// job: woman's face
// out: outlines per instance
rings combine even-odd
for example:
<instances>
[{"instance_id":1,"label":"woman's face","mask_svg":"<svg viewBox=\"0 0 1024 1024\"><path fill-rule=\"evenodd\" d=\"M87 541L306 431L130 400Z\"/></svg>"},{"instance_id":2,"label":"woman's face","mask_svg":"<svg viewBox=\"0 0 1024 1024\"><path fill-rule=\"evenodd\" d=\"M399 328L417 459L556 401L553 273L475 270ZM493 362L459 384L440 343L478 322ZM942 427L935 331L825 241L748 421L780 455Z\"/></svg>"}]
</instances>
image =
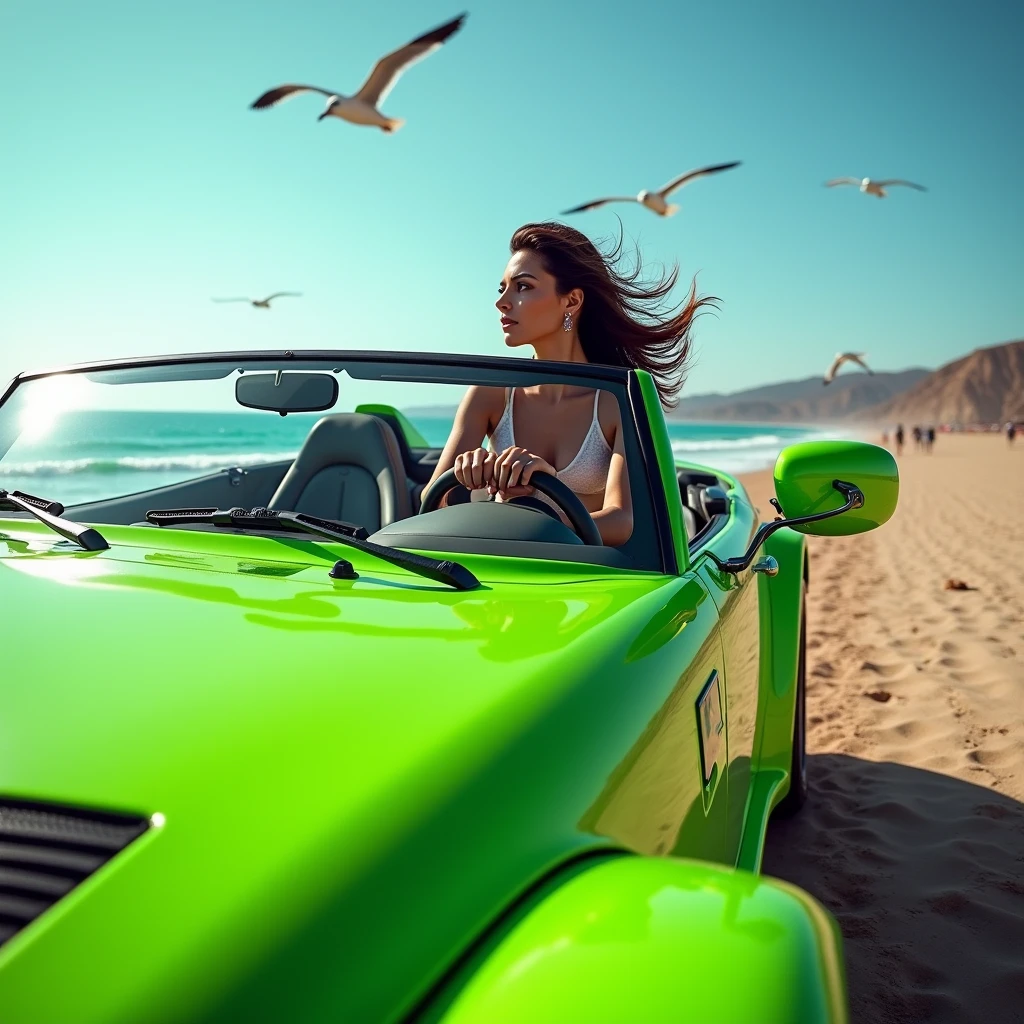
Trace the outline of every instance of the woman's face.
<instances>
[{"instance_id":1,"label":"woman's face","mask_svg":"<svg viewBox=\"0 0 1024 1024\"><path fill-rule=\"evenodd\" d=\"M513 254L507 265L499 287L499 294L496 305L501 315L501 323L506 345L513 347L532 344L561 330L564 316L569 303L569 297L557 295L555 277L546 271L539 256L531 250L521 250Z\"/></svg>"}]
</instances>

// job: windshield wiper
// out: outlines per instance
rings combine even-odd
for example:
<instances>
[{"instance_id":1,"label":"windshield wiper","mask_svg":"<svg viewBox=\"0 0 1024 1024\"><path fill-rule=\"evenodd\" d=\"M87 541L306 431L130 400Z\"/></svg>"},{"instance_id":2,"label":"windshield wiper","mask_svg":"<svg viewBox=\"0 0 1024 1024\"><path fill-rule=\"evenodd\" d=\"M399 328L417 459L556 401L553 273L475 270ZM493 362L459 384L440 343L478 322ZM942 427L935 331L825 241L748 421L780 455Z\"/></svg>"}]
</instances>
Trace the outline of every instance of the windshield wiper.
<instances>
[{"instance_id":1,"label":"windshield wiper","mask_svg":"<svg viewBox=\"0 0 1024 1024\"><path fill-rule=\"evenodd\" d=\"M469 590L480 586L479 580L460 563L450 560L439 560L416 554L405 549L385 547L365 539L366 531L360 527L299 513L258 508L249 511L237 507L226 510L203 508L147 511L146 520L158 526L170 526L191 523L208 523L219 526L247 529L291 529L324 537L355 548L417 574L460 590Z\"/></svg>"},{"instance_id":2,"label":"windshield wiper","mask_svg":"<svg viewBox=\"0 0 1024 1024\"><path fill-rule=\"evenodd\" d=\"M88 551L104 550L109 548L109 544L101 534L95 529L61 518L64 508L60 503L54 502L18 491L9 492L0 488L0 510L15 510L29 513L57 533Z\"/></svg>"}]
</instances>

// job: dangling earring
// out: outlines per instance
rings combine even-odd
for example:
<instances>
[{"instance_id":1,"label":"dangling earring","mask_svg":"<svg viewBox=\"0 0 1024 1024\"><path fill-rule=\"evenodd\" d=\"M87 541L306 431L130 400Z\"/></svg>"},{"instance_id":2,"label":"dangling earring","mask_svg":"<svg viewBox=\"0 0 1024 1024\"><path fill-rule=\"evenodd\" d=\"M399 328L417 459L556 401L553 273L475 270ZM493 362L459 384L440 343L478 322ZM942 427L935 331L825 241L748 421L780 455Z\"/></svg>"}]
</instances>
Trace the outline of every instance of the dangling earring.
<instances>
[{"instance_id":1,"label":"dangling earring","mask_svg":"<svg viewBox=\"0 0 1024 1024\"><path fill-rule=\"evenodd\" d=\"M562 328L564 332L570 332L572 329L573 323L571 315L567 312L564 315Z\"/></svg>"}]
</instances>

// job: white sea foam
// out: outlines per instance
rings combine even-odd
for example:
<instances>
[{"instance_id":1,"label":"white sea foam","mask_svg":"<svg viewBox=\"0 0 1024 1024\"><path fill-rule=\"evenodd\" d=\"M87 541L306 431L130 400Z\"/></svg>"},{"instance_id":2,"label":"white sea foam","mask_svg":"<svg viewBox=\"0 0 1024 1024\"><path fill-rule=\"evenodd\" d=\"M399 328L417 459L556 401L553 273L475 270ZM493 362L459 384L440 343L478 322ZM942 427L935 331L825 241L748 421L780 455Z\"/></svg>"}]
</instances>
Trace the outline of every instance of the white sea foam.
<instances>
[{"instance_id":1,"label":"white sea foam","mask_svg":"<svg viewBox=\"0 0 1024 1024\"><path fill-rule=\"evenodd\" d=\"M171 472L179 470L206 472L237 466L243 467L294 459L297 453L291 452L252 452L240 454L186 454L148 457L126 456L114 459L91 458L13 462L0 461L0 476L12 477L35 476L63 476L87 473L106 474L125 472Z\"/></svg>"},{"instance_id":2,"label":"white sea foam","mask_svg":"<svg viewBox=\"0 0 1024 1024\"><path fill-rule=\"evenodd\" d=\"M737 449L745 449L761 447L784 446L788 441L775 434L764 434L741 438L725 439L683 440L672 440L672 450L679 454L687 452L708 451L725 451Z\"/></svg>"},{"instance_id":3,"label":"white sea foam","mask_svg":"<svg viewBox=\"0 0 1024 1024\"><path fill-rule=\"evenodd\" d=\"M818 439L828 435L812 430L805 432L794 431L786 434L767 433L755 434L742 437L729 437L677 438L670 441L674 456L682 462L690 461L731 473L751 472L772 466L783 448L791 444Z\"/></svg>"}]
</instances>

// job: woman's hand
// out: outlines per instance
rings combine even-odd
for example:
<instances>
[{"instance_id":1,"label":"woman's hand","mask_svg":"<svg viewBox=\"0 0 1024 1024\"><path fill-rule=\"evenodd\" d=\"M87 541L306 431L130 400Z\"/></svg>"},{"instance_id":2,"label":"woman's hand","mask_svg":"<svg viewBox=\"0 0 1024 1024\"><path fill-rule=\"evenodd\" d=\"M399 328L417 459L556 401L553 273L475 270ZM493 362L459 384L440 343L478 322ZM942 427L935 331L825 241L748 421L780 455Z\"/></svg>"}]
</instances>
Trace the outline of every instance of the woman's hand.
<instances>
[{"instance_id":1,"label":"woman's hand","mask_svg":"<svg viewBox=\"0 0 1024 1024\"><path fill-rule=\"evenodd\" d=\"M518 446L510 446L498 455L482 447L457 455L453 466L458 482L470 490L486 488L491 495L499 494L503 501L516 497L534 494L534 488L528 484L533 473L539 471L555 475L556 471L547 461Z\"/></svg>"},{"instance_id":2,"label":"woman's hand","mask_svg":"<svg viewBox=\"0 0 1024 1024\"><path fill-rule=\"evenodd\" d=\"M544 459L519 446L510 446L494 459L488 489L491 494L497 493L503 501L516 497L534 494L534 488L528 485L533 473L540 471L555 476L557 471Z\"/></svg>"},{"instance_id":3,"label":"woman's hand","mask_svg":"<svg viewBox=\"0 0 1024 1024\"><path fill-rule=\"evenodd\" d=\"M480 447L473 450L457 455L453 466L457 481L470 490L479 489L488 486L493 478L494 466L497 456L487 449Z\"/></svg>"}]
</instances>

